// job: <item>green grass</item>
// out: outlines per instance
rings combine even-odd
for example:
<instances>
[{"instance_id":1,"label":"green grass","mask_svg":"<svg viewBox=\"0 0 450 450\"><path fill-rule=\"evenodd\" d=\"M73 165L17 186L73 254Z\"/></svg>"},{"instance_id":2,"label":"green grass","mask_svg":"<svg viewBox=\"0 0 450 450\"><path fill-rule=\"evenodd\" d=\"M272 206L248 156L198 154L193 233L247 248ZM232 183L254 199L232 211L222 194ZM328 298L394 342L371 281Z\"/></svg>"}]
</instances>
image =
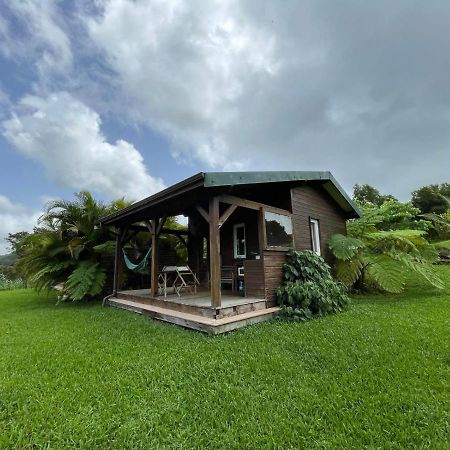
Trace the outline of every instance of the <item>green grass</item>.
<instances>
[{"instance_id":1,"label":"green grass","mask_svg":"<svg viewBox=\"0 0 450 450\"><path fill-rule=\"evenodd\" d=\"M54 297L39 296L29 290L0 292L0 448L156 448L160 447L185 448L449 448L449 352L450 293L416 285L404 293L396 296L378 295L356 298L348 312L304 323L268 322L225 335L213 337L144 318L126 311L92 305L64 304L56 306ZM443 274L450 286L450 267L439 267Z\"/></svg>"}]
</instances>

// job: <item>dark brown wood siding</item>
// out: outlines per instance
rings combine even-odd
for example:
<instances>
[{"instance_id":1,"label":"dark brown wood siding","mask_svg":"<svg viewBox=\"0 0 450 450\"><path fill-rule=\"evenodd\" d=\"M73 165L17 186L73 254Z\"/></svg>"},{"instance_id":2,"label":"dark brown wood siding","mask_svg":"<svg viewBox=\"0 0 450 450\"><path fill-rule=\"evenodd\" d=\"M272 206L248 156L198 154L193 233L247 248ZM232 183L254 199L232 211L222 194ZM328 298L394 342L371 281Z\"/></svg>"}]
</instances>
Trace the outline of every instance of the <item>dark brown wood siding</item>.
<instances>
[{"instance_id":1,"label":"dark brown wood siding","mask_svg":"<svg viewBox=\"0 0 450 450\"><path fill-rule=\"evenodd\" d=\"M286 258L286 251L277 251L265 250L264 253L264 265L265 287L265 297L268 301L275 302L275 290L281 285L282 281L282 267L285 262Z\"/></svg>"},{"instance_id":2,"label":"dark brown wood siding","mask_svg":"<svg viewBox=\"0 0 450 450\"><path fill-rule=\"evenodd\" d=\"M328 241L331 236L336 233L346 234L346 220L342 212L333 200L329 196L326 191L319 187L305 186L301 186L291 189L292 208L293 216L292 215L294 238L294 247L298 250L308 250L312 249L312 242L310 224L310 218L318 219L319 223L321 248L322 255L330 264L334 261L328 246Z\"/></svg>"},{"instance_id":3,"label":"dark brown wood siding","mask_svg":"<svg viewBox=\"0 0 450 450\"><path fill-rule=\"evenodd\" d=\"M265 298L264 268L263 261L262 259L258 260L245 260L244 264L245 282L245 295L248 297Z\"/></svg>"}]
</instances>

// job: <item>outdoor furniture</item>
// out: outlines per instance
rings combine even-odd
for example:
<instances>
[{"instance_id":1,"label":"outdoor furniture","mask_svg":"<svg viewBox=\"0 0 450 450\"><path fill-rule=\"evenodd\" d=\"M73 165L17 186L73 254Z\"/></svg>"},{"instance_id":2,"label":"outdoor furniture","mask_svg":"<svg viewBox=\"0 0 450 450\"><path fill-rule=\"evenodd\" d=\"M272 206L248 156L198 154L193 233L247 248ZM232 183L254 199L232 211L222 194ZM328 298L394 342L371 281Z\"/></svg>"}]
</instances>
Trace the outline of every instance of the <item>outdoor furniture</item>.
<instances>
[{"instance_id":1,"label":"outdoor furniture","mask_svg":"<svg viewBox=\"0 0 450 450\"><path fill-rule=\"evenodd\" d=\"M182 290L188 290L192 293L196 293L199 281L195 273L187 266L164 266L158 278L158 285L160 294L164 293L164 296L167 297L167 287L173 288L173 290L179 297Z\"/></svg>"},{"instance_id":2,"label":"outdoor furniture","mask_svg":"<svg viewBox=\"0 0 450 450\"><path fill-rule=\"evenodd\" d=\"M221 284L227 284L231 285L231 289L234 293L236 287L236 283L235 270L233 266L222 266L221 269Z\"/></svg>"}]
</instances>

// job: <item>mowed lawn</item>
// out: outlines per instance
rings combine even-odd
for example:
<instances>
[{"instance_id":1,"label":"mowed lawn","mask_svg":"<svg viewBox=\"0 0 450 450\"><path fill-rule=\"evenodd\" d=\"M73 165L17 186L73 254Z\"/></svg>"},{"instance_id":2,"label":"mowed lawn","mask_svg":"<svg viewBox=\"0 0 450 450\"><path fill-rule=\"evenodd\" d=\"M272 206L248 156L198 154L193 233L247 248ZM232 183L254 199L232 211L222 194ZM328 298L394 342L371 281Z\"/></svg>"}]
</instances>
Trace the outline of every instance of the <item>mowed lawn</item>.
<instances>
[{"instance_id":1,"label":"mowed lawn","mask_svg":"<svg viewBox=\"0 0 450 450\"><path fill-rule=\"evenodd\" d=\"M221 336L209 336L145 318L126 311L102 307L97 304L55 304L55 298L36 294L30 290L0 292L0 448L163 448L446 448L450 448L449 435L450 290L441 291L418 285L396 296L378 295L355 298L350 309L345 313L304 323L268 322ZM441 267L440 271L450 284L450 267Z\"/></svg>"}]
</instances>

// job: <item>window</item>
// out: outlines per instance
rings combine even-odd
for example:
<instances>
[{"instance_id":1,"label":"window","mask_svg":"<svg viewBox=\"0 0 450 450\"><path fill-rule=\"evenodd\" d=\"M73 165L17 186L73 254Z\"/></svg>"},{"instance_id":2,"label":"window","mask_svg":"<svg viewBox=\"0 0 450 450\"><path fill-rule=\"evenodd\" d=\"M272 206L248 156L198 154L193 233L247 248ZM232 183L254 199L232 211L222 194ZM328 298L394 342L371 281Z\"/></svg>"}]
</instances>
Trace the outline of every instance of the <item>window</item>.
<instances>
[{"instance_id":1,"label":"window","mask_svg":"<svg viewBox=\"0 0 450 450\"><path fill-rule=\"evenodd\" d=\"M245 224L236 224L233 229L234 245L234 259L242 258L246 258L246 249L245 228Z\"/></svg>"},{"instance_id":2,"label":"window","mask_svg":"<svg viewBox=\"0 0 450 450\"><path fill-rule=\"evenodd\" d=\"M208 258L208 241L206 237L203 237L202 242L202 258L205 262Z\"/></svg>"},{"instance_id":3,"label":"window","mask_svg":"<svg viewBox=\"0 0 450 450\"><path fill-rule=\"evenodd\" d=\"M266 232L266 243L267 247L292 247L292 224L291 217L267 211L264 211L264 215Z\"/></svg>"},{"instance_id":4,"label":"window","mask_svg":"<svg viewBox=\"0 0 450 450\"><path fill-rule=\"evenodd\" d=\"M312 245L312 249L316 254L321 255L320 237L319 222L317 219L312 219L311 217L310 222L311 235Z\"/></svg>"}]
</instances>

